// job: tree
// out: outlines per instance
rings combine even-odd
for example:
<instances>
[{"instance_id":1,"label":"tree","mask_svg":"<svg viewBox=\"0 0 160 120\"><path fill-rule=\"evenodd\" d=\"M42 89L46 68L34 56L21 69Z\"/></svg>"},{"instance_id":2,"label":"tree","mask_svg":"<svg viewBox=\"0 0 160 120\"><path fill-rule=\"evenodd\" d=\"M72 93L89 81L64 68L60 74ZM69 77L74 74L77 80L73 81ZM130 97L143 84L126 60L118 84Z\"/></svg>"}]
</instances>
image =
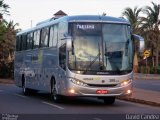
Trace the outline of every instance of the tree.
<instances>
[{"instance_id":1,"label":"tree","mask_svg":"<svg viewBox=\"0 0 160 120\"><path fill-rule=\"evenodd\" d=\"M5 22L4 24L4 21L2 26L1 24L1 28L3 28L3 32L1 32L2 34L0 36L0 69L1 67L0 72L0 76L3 77L7 77L12 75L13 69L14 53L15 46L16 34L18 31L19 30L15 28L18 24L16 23L15 25L13 21L9 21L11 22Z\"/></svg>"},{"instance_id":2,"label":"tree","mask_svg":"<svg viewBox=\"0 0 160 120\"><path fill-rule=\"evenodd\" d=\"M4 19L3 18L4 13L5 14L9 15L9 13L8 9L10 8L9 5L5 4L4 1L5 0L0 0L0 20Z\"/></svg>"},{"instance_id":3,"label":"tree","mask_svg":"<svg viewBox=\"0 0 160 120\"><path fill-rule=\"evenodd\" d=\"M122 14L122 15L128 19L131 25L133 32L134 33L138 34L139 32L140 34L140 28L139 30L141 22L141 17L139 15L142 10L142 8L137 9L139 8L138 7L134 7L133 11L131 8L127 7Z\"/></svg>"},{"instance_id":4,"label":"tree","mask_svg":"<svg viewBox=\"0 0 160 120\"><path fill-rule=\"evenodd\" d=\"M15 25L13 21L7 22L3 17L4 14L9 14L8 7L9 9L9 5L5 4L4 1L5 0L0 0L0 77L11 77L13 70L14 51L15 46L16 34L18 31L18 29L16 29L17 23Z\"/></svg>"},{"instance_id":5,"label":"tree","mask_svg":"<svg viewBox=\"0 0 160 120\"><path fill-rule=\"evenodd\" d=\"M152 49L152 50L156 49L154 50L156 51L151 53L155 54L156 58L156 67L158 67L159 59L158 60L159 56L160 38L160 17L159 19L160 11L160 6L157 4L153 2L152 3L152 7L148 6L145 7L143 11L144 14L146 14L146 17L143 17L143 22L142 27L144 31L145 37L148 42L148 43Z\"/></svg>"}]
</instances>

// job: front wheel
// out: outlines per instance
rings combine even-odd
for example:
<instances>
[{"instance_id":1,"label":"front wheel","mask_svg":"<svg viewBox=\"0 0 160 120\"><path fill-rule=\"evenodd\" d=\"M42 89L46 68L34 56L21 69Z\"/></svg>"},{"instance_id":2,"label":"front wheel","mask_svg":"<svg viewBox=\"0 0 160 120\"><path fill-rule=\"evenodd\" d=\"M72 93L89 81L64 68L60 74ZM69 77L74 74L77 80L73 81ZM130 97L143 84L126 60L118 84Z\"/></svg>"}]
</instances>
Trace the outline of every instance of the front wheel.
<instances>
[{"instance_id":1,"label":"front wheel","mask_svg":"<svg viewBox=\"0 0 160 120\"><path fill-rule=\"evenodd\" d=\"M115 100L115 97L107 97L103 98L104 103L107 104L111 104L109 105L114 104Z\"/></svg>"},{"instance_id":2,"label":"front wheel","mask_svg":"<svg viewBox=\"0 0 160 120\"><path fill-rule=\"evenodd\" d=\"M54 83L52 87L51 85L51 98L54 102L59 103L60 103L62 99L60 95L57 94L57 91Z\"/></svg>"}]
</instances>

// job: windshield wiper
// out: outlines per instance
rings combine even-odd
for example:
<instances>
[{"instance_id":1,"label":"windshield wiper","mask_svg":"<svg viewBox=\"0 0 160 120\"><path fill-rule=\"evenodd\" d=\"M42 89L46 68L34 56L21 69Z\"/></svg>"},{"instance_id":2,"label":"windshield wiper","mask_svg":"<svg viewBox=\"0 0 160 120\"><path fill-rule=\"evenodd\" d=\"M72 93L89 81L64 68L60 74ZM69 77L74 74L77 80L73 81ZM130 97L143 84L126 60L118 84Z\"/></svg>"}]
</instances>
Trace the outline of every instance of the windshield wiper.
<instances>
[{"instance_id":1,"label":"windshield wiper","mask_svg":"<svg viewBox=\"0 0 160 120\"><path fill-rule=\"evenodd\" d=\"M86 73L95 62L99 57L100 59L100 54L101 56L100 52L99 52L96 57L95 57L93 61L92 60L89 66L88 65L85 71L83 72Z\"/></svg>"},{"instance_id":2,"label":"windshield wiper","mask_svg":"<svg viewBox=\"0 0 160 120\"><path fill-rule=\"evenodd\" d=\"M90 66L89 64L84 72L85 74L95 62L99 57L99 66L100 64L100 57L101 53L100 52L100 47L98 42L98 53L95 58L91 61Z\"/></svg>"}]
</instances>

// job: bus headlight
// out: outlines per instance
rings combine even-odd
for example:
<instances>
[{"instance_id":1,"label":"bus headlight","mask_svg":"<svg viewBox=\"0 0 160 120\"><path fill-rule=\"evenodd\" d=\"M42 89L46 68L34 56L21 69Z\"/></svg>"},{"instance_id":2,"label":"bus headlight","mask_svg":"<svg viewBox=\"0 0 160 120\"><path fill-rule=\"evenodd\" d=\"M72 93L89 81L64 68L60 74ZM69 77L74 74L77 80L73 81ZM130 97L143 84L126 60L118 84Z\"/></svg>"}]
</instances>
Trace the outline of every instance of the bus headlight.
<instances>
[{"instance_id":1,"label":"bus headlight","mask_svg":"<svg viewBox=\"0 0 160 120\"><path fill-rule=\"evenodd\" d=\"M88 85L87 84L80 80L72 78L69 78L70 81L77 85L84 86Z\"/></svg>"},{"instance_id":2,"label":"bus headlight","mask_svg":"<svg viewBox=\"0 0 160 120\"><path fill-rule=\"evenodd\" d=\"M125 86L129 84L132 80L130 79L126 80L123 80L120 84L121 86Z\"/></svg>"}]
</instances>

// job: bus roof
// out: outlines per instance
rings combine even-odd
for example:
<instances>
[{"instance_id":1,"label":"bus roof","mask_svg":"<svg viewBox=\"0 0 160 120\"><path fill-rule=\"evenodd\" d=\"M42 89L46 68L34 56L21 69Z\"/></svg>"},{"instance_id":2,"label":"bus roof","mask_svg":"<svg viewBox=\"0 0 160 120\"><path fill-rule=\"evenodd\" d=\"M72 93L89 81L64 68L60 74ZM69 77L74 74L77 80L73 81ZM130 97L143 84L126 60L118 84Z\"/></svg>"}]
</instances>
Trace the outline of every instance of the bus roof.
<instances>
[{"instance_id":1,"label":"bus roof","mask_svg":"<svg viewBox=\"0 0 160 120\"><path fill-rule=\"evenodd\" d=\"M53 25L51 24L56 24L62 21L71 22L99 22L112 23L116 23L127 24L131 24L128 21L122 18L118 18L109 16L105 16L93 15L77 15L73 16L65 16L57 19L51 18L46 20L39 23L34 27L20 32L16 34L19 35L25 33L27 33L31 31L33 31L37 29L44 28L42 27Z\"/></svg>"},{"instance_id":2,"label":"bus roof","mask_svg":"<svg viewBox=\"0 0 160 120\"><path fill-rule=\"evenodd\" d=\"M123 23L128 24L130 23L126 20L122 18L118 18L109 16L105 16L91 15L81 15L77 16L70 16L68 17L68 21L72 22L71 21L73 22L74 20L75 22L78 21L85 21L86 23L86 21L101 22L117 23Z\"/></svg>"}]
</instances>

